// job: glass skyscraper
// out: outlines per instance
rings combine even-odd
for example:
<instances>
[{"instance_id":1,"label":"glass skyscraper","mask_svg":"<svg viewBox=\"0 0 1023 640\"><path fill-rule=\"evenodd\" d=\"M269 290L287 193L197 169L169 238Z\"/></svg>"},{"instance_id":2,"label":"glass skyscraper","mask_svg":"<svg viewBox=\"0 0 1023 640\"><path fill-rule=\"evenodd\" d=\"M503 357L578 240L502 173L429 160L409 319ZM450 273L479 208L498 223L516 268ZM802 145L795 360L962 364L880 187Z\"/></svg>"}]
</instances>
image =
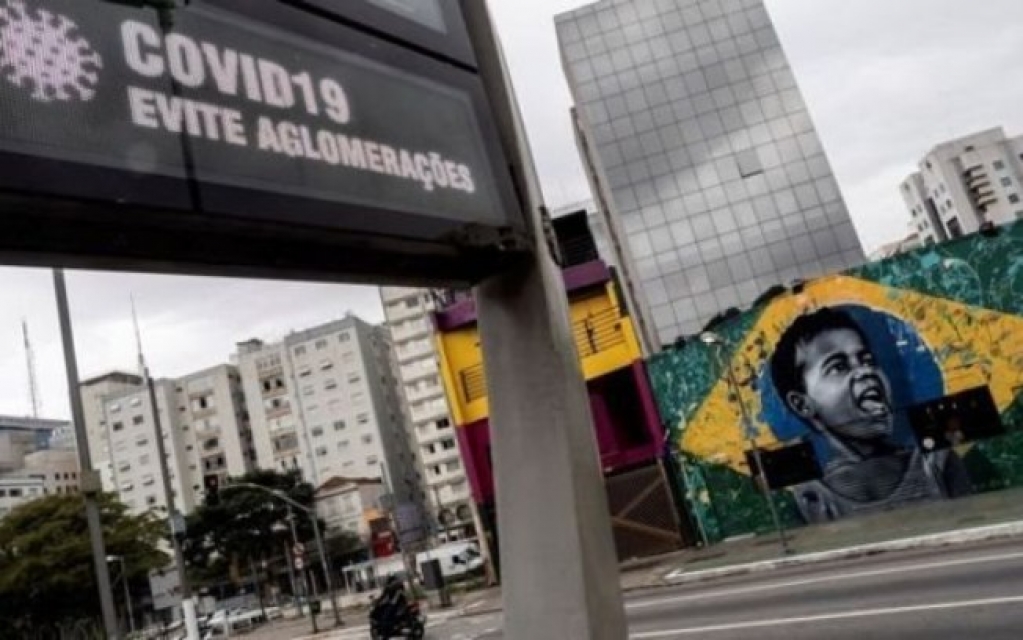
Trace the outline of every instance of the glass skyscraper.
<instances>
[{"instance_id":1,"label":"glass skyscraper","mask_svg":"<svg viewBox=\"0 0 1023 640\"><path fill-rule=\"evenodd\" d=\"M603 0L555 18L565 72L576 104L573 114L580 151L610 232L625 285L649 349L698 332L715 315L731 307L745 307L774 285L807 279L862 263L864 256L827 158L762 0Z\"/></svg>"}]
</instances>

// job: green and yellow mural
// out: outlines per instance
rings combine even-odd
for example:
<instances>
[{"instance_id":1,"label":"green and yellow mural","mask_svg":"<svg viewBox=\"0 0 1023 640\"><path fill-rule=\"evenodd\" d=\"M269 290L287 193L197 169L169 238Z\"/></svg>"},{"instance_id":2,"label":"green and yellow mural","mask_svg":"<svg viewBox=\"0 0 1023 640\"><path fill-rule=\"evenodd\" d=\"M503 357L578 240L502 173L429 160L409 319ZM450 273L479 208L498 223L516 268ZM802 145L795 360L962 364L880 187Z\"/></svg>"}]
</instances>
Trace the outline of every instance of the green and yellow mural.
<instances>
[{"instance_id":1,"label":"green and yellow mural","mask_svg":"<svg viewBox=\"0 0 1023 640\"><path fill-rule=\"evenodd\" d=\"M1023 437L1015 432L1023 423L1023 223L999 228L997 234L976 235L808 282L714 327L715 340L708 343L696 337L651 359L649 370L657 400L682 471L690 505L712 541L770 527L770 520L762 498L753 490L745 455L751 440L767 450L802 440L811 442L824 475L776 496L789 524L827 521L923 499L947 498L1023 484ZM1008 434L945 451L921 451L909 423L908 408L976 387L988 387Z\"/></svg>"}]
</instances>

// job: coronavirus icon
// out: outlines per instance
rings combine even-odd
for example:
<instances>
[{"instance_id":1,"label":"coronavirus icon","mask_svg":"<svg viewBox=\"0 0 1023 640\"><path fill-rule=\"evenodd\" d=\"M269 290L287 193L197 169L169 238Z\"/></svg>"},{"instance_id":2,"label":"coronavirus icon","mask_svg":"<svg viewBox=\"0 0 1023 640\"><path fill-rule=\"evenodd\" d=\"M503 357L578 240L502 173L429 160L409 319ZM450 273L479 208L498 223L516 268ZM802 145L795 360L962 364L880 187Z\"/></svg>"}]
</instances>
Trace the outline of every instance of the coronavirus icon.
<instances>
[{"instance_id":1,"label":"coronavirus icon","mask_svg":"<svg viewBox=\"0 0 1023 640\"><path fill-rule=\"evenodd\" d=\"M30 8L23 0L0 0L0 72L6 81L31 93L33 99L47 103L56 101L67 102L91 100L95 95L102 63L101 57L80 33L77 24L67 17L39 8Z\"/></svg>"}]
</instances>

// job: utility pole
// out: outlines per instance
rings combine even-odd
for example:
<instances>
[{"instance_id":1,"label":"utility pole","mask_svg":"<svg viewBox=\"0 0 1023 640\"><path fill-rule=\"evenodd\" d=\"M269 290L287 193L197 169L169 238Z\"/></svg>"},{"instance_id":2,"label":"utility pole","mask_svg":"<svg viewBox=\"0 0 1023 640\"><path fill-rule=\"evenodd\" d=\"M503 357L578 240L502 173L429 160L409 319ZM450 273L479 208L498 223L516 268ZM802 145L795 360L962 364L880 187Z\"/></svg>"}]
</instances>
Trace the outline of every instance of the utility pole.
<instances>
[{"instance_id":1,"label":"utility pole","mask_svg":"<svg viewBox=\"0 0 1023 640\"><path fill-rule=\"evenodd\" d=\"M41 410L41 400L38 385L34 351L29 336L27 322L23 317L22 322L22 326L28 378L31 409L32 418L39 418Z\"/></svg>"},{"instance_id":2,"label":"utility pole","mask_svg":"<svg viewBox=\"0 0 1023 640\"><path fill-rule=\"evenodd\" d=\"M167 459L166 447L164 443L154 382L144 358L139 325L135 308L134 298L131 299L133 321L138 353L138 365L147 388L154 429L158 457L174 557L180 587L183 615L187 640L199 640L199 629L195 605L181 545L180 536L184 534L184 519L176 508ZM167 433L169 442L173 443L173 434L169 424Z\"/></svg>"},{"instance_id":3,"label":"utility pole","mask_svg":"<svg viewBox=\"0 0 1023 640\"><path fill-rule=\"evenodd\" d=\"M589 402L569 320L567 298L561 273L552 260L541 219L543 201L524 128L486 3L478 0L461 0L460 5L469 31L484 86L535 251L503 274L483 282L476 289L479 325L489 396L498 513L506 637L518 639L585 638L592 640L625 640L627 633L616 554Z\"/></svg>"},{"instance_id":4,"label":"utility pole","mask_svg":"<svg viewBox=\"0 0 1023 640\"><path fill-rule=\"evenodd\" d=\"M108 638L116 639L121 637L117 622L97 497L102 491L102 483L99 473L93 469L84 414L75 346L70 316L64 272L61 268L52 271L64 356L68 389L79 462L80 489L84 499L88 527L104 627Z\"/></svg>"}]
</instances>

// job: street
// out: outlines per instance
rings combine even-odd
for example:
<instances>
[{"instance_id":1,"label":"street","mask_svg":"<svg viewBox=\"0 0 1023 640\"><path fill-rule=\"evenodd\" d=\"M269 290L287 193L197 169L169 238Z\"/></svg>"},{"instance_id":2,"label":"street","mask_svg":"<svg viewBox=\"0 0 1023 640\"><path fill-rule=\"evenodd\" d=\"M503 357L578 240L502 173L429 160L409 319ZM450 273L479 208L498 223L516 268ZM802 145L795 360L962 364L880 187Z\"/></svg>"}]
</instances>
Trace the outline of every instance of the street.
<instances>
[{"instance_id":1,"label":"street","mask_svg":"<svg viewBox=\"0 0 1023 640\"><path fill-rule=\"evenodd\" d=\"M629 597L627 601L631 640L685 638L783 640L828 640L979 638L986 640L1017 640L1023 628L1023 542L881 556L862 560L682 586ZM435 621L430 626L428 637L440 640L478 640L502 638L500 613ZM366 637L365 629L352 629L330 637L344 640Z\"/></svg>"}]
</instances>

